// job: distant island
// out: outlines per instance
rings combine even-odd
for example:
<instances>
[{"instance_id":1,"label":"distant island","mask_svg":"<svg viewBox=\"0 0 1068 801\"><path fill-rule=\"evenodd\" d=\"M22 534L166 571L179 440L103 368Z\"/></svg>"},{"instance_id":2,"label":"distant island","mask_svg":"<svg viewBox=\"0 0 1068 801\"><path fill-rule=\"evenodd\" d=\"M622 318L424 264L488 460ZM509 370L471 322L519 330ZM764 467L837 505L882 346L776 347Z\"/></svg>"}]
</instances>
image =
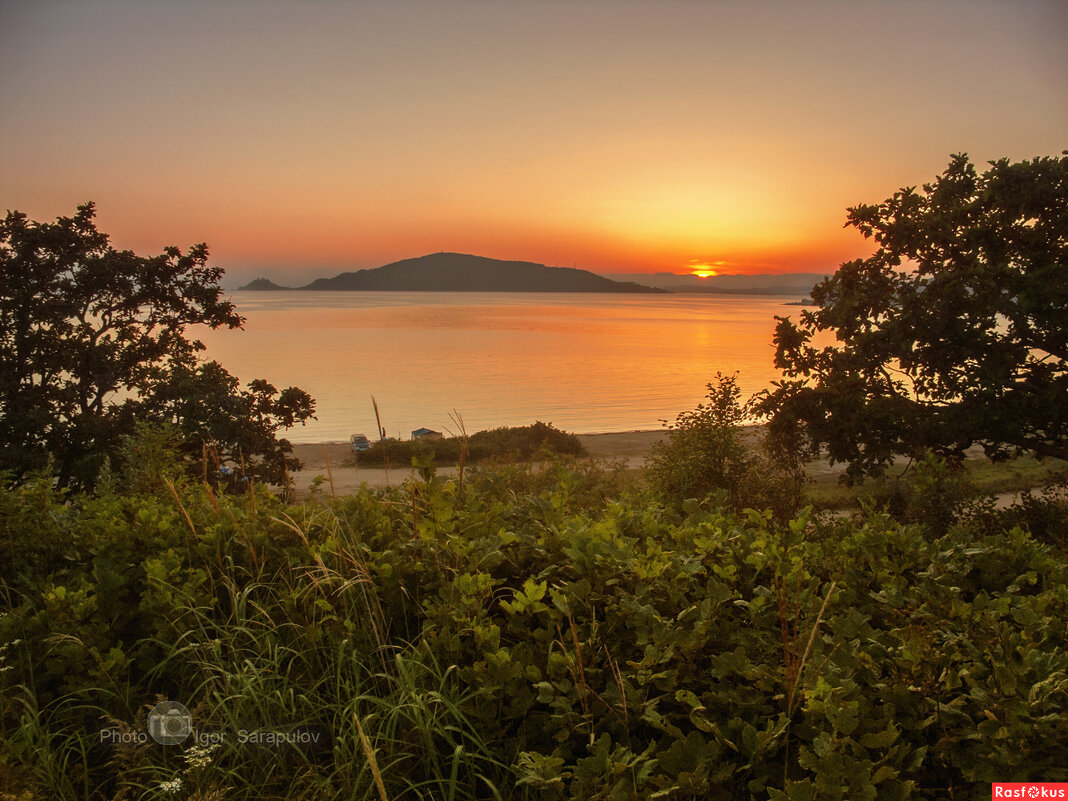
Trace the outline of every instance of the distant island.
<instances>
[{"instance_id":1,"label":"distant island","mask_svg":"<svg viewBox=\"0 0 1068 801\"><path fill-rule=\"evenodd\" d=\"M258 278L239 288L240 291L281 291L290 290L291 288L278 285L266 278Z\"/></svg>"},{"instance_id":2,"label":"distant island","mask_svg":"<svg viewBox=\"0 0 1068 801\"><path fill-rule=\"evenodd\" d=\"M370 291L553 292L662 293L669 291L628 281L616 281L581 269L554 267L523 261L506 261L464 254L442 252L400 261L376 268L342 273L332 278L321 278L296 289L318 291ZM274 291L288 289L263 278L259 278L239 288L240 291Z\"/></svg>"}]
</instances>

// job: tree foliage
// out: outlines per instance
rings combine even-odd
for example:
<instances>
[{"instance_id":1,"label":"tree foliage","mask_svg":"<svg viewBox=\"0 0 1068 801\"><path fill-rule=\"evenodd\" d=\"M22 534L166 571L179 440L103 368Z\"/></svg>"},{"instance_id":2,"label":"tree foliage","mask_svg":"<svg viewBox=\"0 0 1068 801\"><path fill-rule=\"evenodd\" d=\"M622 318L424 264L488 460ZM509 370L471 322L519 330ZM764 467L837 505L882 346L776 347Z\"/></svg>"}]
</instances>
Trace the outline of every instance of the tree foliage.
<instances>
[{"instance_id":1,"label":"tree foliage","mask_svg":"<svg viewBox=\"0 0 1068 801\"><path fill-rule=\"evenodd\" d=\"M785 374L760 403L776 436L816 448L825 445L832 462L848 462L850 477L881 472L897 453L916 457L928 450L956 459L971 445L980 444L991 458L1004 458L1014 449L1046 456L1068 456L1068 157L994 162L980 175L965 155L955 155L944 173L922 189L904 188L882 203L850 208L847 222L878 245L871 257L846 263L811 292L815 308L801 313L800 323L778 317L775 363Z\"/></svg>"},{"instance_id":2,"label":"tree foliage","mask_svg":"<svg viewBox=\"0 0 1068 801\"><path fill-rule=\"evenodd\" d=\"M239 328L244 321L222 294L220 268L209 266L207 246L195 245L186 252L172 246L150 259L110 247L108 236L96 229L94 204L80 205L74 217L60 217L53 223L35 223L19 212L10 212L0 223L0 441L0 468L20 478L53 462L61 485L92 485L106 457L114 454L121 435L132 433L136 420L171 420L204 441L238 445L249 459L258 454L278 465L277 450L288 450L288 442L275 440L274 432L309 418L314 404L302 391L290 388L277 397L273 388L255 381L247 394L238 392L237 381L218 366L197 366L197 355L205 345L186 334L192 326ZM229 422L247 429L239 434L219 424L228 415Z\"/></svg>"},{"instance_id":3,"label":"tree foliage","mask_svg":"<svg viewBox=\"0 0 1068 801\"><path fill-rule=\"evenodd\" d=\"M174 424L184 437L181 450L189 460L214 476L236 486L247 480L257 480L278 485L288 485L288 472L300 469L301 463L292 455L292 447L288 440L278 438L277 433L307 420L314 413L314 400L300 388L290 387L280 391L264 379L254 379L242 390L238 380L215 361L196 363L183 361L173 364L166 377L147 394L145 403L152 416Z\"/></svg>"}]
</instances>

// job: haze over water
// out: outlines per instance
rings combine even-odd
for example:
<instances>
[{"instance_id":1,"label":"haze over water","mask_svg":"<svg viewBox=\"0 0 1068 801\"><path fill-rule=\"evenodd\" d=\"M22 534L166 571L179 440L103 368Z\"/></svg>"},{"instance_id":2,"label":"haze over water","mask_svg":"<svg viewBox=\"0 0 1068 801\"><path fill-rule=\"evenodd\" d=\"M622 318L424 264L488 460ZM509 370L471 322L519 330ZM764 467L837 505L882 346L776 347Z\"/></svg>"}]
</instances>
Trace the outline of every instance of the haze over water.
<instances>
[{"instance_id":1,"label":"haze over water","mask_svg":"<svg viewBox=\"0 0 1068 801\"><path fill-rule=\"evenodd\" d=\"M200 338L209 346L205 357L217 359L243 382L263 377L279 388L298 385L316 398L318 420L286 434L294 442L345 440L354 432L373 436L376 428L371 397L376 396L387 435L405 439L417 427L456 431L449 412L460 412L469 432L505 425L525 425L539 420L576 433L654 429L701 402L716 372L738 372L744 393L756 392L781 375L772 367L774 315L797 314L790 297L531 293L301 292L235 292L232 298L247 321L244 331L210 331Z\"/></svg>"}]
</instances>

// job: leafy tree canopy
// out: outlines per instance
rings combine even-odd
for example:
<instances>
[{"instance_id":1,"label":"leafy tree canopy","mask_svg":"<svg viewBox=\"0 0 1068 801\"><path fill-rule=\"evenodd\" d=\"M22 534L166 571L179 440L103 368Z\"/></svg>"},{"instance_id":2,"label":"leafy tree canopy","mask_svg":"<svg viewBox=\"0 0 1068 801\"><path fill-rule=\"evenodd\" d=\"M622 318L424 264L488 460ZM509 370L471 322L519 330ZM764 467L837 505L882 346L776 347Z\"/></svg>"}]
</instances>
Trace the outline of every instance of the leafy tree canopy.
<instances>
[{"instance_id":1,"label":"leafy tree canopy","mask_svg":"<svg viewBox=\"0 0 1068 801\"><path fill-rule=\"evenodd\" d=\"M1005 458L1013 449L1068 459L1068 155L1013 163L1003 158L979 175L965 154L953 156L945 173L920 189L906 187L879 205L861 205L849 210L848 223L878 245L871 257L843 264L837 273L816 286L811 295L815 308L802 312L799 323L780 317L775 334L776 364L785 374L760 403L776 436L816 448L826 446L831 461L849 463L849 477L881 472L896 454L915 456L929 450L954 459L972 444L980 444L991 458Z\"/></svg>"},{"instance_id":2,"label":"leafy tree canopy","mask_svg":"<svg viewBox=\"0 0 1068 801\"><path fill-rule=\"evenodd\" d=\"M76 215L47 223L32 222L21 212L10 212L0 223L0 442L0 468L19 478L53 461L61 485L91 486L105 458L114 453L121 435L133 433L136 420L171 421L190 437L227 456L241 452L254 476L278 482L284 472L289 443L274 434L312 416L314 401L299 389L278 390L262 381L253 382L246 393L218 364L198 365L197 355L205 346L186 334L192 326L240 328L244 320L222 294L220 268L208 266L208 248L201 243L184 252L172 246L151 259L111 248L107 235L96 230L94 204L79 205Z\"/></svg>"}]
</instances>

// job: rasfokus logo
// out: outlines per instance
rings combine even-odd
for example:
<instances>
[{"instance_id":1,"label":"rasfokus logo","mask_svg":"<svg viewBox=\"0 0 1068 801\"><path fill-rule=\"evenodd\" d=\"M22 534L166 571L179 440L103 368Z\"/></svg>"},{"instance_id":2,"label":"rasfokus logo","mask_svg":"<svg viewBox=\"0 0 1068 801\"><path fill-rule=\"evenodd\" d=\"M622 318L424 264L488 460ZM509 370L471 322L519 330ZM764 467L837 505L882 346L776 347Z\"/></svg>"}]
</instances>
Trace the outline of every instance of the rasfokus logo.
<instances>
[{"instance_id":1,"label":"rasfokus logo","mask_svg":"<svg viewBox=\"0 0 1068 801\"><path fill-rule=\"evenodd\" d=\"M1068 799L1068 783L1035 782L1009 783L992 783L992 799Z\"/></svg>"}]
</instances>

